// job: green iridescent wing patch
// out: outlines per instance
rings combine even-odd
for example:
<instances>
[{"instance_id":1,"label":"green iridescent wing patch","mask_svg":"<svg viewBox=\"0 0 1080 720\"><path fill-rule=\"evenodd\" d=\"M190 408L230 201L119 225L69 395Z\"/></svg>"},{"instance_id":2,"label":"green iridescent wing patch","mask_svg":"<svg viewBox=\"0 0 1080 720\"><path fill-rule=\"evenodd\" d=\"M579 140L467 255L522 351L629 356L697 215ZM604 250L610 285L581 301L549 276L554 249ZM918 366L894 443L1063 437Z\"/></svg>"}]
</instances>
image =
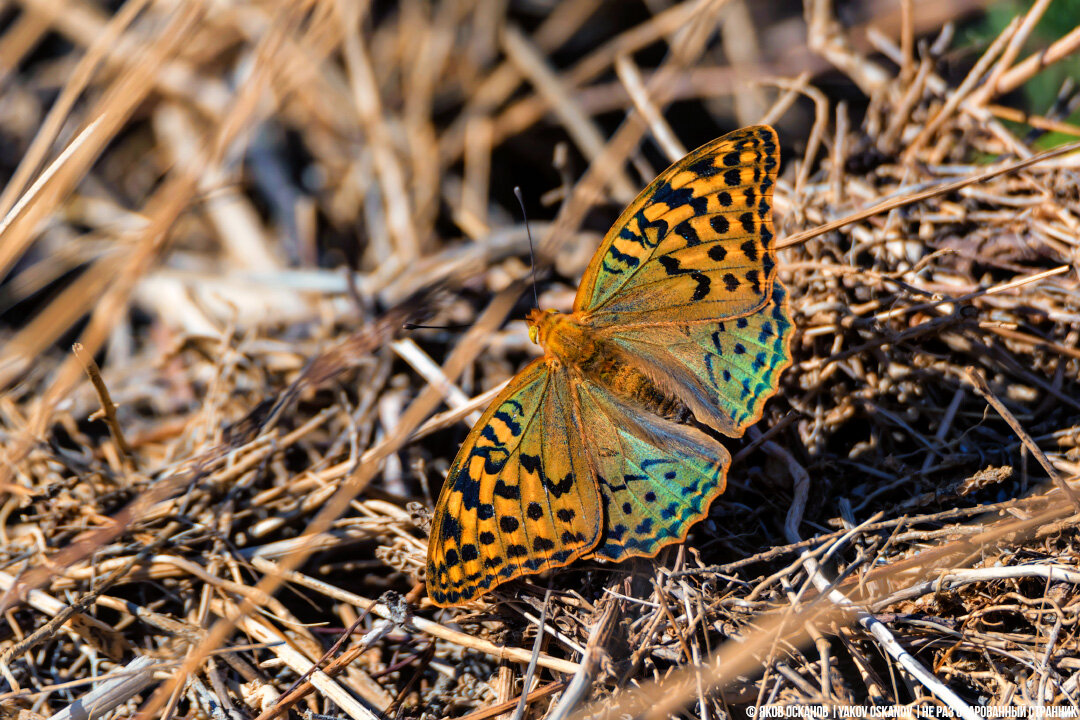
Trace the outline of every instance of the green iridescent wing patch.
<instances>
[{"instance_id":1,"label":"green iridescent wing patch","mask_svg":"<svg viewBox=\"0 0 1080 720\"><path fill-rule=\"evenodd\" d=\"M678 424L627 405L597 383L584 382L578 385L578 397L582 427L587 428L589 457L597 476L604 510L604 532L598 544L587 557L616 561L635 556L651 557L668 544L682 542L691 526L705 516L712 500L724 491L730 456L722 445L696 428Z\"/></svg>"},{"instance_id":2,"label":"green iridescent wing patch","mask_svg":"<svg viewBox=\"0 0 1080 720\"><path fill-rule=\"evenodd\" d=\"M610 337L623 351L636 358L654 374L662 373L677 385L683 398L697 400L695 407L703 407L707 414L699 420L732 437L741 436L746 428L760 418L766 401L774 394L781 373L791 363L790 344L792 326L787 306L786 290L778 280L772 286L770 301L759 311L753 314L719 322L654 326L611 331Z\"/></svg>"}]
</instances>

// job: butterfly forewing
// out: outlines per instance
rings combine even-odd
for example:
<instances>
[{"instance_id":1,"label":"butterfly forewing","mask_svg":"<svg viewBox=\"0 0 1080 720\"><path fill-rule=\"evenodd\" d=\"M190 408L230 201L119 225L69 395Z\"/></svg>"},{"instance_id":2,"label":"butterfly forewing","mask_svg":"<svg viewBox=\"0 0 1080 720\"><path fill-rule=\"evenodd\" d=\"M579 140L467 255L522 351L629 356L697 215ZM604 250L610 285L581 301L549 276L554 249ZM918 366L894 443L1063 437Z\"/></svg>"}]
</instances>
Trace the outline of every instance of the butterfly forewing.
<instances>
[{"instance_id":1,"label":"butterfly forewing","mask_svg":"<svg viewBox=\"0 0 1080 720\"><path fill-rule=\"evenodd\" d=\"M757 311L768 299L774 274L771 203L779 156L775 132L765 125L735 131L701 147L660 174L621 215L603 241L580 284L573 309L586 311L593 327L697 321L741 316Z\"/></svg>"},{"instance_id":2,"label":"butterfly forewing","mask_svg":"<svg viewBox=\"0 0 1080 720\"><path fill-rule=\"evenodd\" d=\"M600 385L586 381L577 385L582 424L590 429L588 449L597 474L605 515L605 534L589 556L616 562L630 556L653 556L664 546L684 539L690 527L706 515L711 501L724 490L730 456L722 445L695 428L678 424L627 405Z\"/></svg>"},{"instance_id":3,"label":"butterfly forewing","mask_svg":"<svg viewBox=\"0 0 1080 720\"><path fill-rule=\"evenodd\" d=\"M565 371L551 368L546 360L537 360L516 376L509 387L490 406L469 435L450 470L437 505L430 534L426 579L429 596L438 605L447 606L469 600L508 579L568 564L595 546L601 530L599 489L588 464L581 434L577 427Z\"/></svg>"}]
</instances>

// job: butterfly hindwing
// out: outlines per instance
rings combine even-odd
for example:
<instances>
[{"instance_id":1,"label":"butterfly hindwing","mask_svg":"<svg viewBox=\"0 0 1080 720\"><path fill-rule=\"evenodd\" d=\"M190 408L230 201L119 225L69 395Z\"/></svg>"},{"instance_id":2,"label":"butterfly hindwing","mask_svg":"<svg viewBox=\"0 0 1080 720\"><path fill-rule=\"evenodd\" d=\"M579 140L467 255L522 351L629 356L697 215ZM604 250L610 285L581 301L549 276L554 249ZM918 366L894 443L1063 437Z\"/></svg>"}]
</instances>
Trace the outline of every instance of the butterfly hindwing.
<instances>
[{"instance_id":1,"label":"butterfly hindwing","mask_svg":"<svg viewBox=\"0 0 1080 720\"><path fill-rule=\"evenodd\" d=\"M772 287L770 300L761 310L751 315L707 323L692 323L612 329L604 334L624 352L635 358L654 376L660 373L674 385L677 393L694 411L699 420L730 436L737 437L760 418L765 403L776 391L781 373L791 363L790 344L792 329L785 288L776 280Z\"/></svg>"},{"instance_id":2,"label":"butterfly hindwing","mask_svg":"<svg viewBox=\"0 0 1080 720\"><path fill-rule=\"evenodd\" d=\"M695 150L659 175L623 213L603 240L580 284L573 309L587 311L592 327L702 320L742 316L755 311L766 302L775 271L771 198L780 157L775 131L766 126L753 126L725 135Z\"/></svg>"},{"instance_id":3,"label":"butterfly hindwing","mask_svg":"<svg viewBox=\"0 0 1080 720\"><path fill-rule=\"evenodd\" d=\"M605 531L599 543L588 556L615 562L633 556L654 556L663 546L684 540L690 527L705 516L713 499L724 491L730 456L722 445L696 428L676 423L626 404L599 384L586 381L577 386L582 425L589 428L589 450L600 488L605 517Z\"/></svg>"},{"instance_id":4,"label":"butterfly hindwing","mask_svg":"<svg viewBox=\"0 0 1080 720\"><path fill-rule=\"evenodd\" d=\"M543 358L526 367L498 397L472 429L450 469L434 515L430 536L426 577L429 597L438 605L447 606L466 601L511 578L569 564L597 544L601 528L599 491L586 457L582 436L573 422L574 412L565 370L554 369Z\"/></svg>"}]
</instances>

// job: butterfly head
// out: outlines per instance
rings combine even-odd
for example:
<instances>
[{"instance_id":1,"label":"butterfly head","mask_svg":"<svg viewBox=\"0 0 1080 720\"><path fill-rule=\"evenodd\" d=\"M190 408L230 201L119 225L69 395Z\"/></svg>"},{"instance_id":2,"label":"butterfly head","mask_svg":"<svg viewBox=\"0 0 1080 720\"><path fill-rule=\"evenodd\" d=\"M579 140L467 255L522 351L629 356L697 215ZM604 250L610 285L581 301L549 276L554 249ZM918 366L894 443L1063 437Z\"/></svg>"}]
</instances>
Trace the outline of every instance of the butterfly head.
<instances>
[{"instance_id":1,"label":"butterfly head","mask_svg":"<svg viewBox=\"0 0 1080 720\"><path fill-rule=\"evenodd\" d=\"M526 319L529 327L529 335L530 341L541 346L545 346L556 317L561 314L555 310L551 309L542 310L536 307L530 311Z\"/></svg>"},{"instance_id":2,"label":"butterfly head","mask_svg":"<svg viewBox=\"0 0 1080 720\"><path fill-rule=\"evenodd\" d=\"M596 345L587 327L582 324L582 319L579 313L563 313L553 310L533 309L527 317L530 339L543 348L547 357L571 366L582 363L594 355L597 350Z\"/></svg>"}]
</instances>

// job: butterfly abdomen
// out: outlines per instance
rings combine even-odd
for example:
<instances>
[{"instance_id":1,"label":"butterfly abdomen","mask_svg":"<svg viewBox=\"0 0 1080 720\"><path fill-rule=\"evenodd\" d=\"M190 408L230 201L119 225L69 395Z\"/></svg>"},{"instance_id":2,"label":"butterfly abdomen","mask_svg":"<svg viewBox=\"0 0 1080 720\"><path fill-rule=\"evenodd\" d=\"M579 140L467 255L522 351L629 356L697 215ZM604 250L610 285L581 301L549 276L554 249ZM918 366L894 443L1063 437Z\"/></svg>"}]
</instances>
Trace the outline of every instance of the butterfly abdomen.
<instances>
[{"instance_id":1,"label":"butterfly abdomen","mask_svg":"<svg viewBox=\"0 0 1080 720\"><path fill-rule=\"evenodd\" d=\"M583 362L579 369L582 375L612 391L614 395L631 405L641 408L666 419L673 419L685 416L688 408L676 397L667 393L641 369L633 364L614 347L601 344L598 351Z\"/></svg>"}]
</instances>

